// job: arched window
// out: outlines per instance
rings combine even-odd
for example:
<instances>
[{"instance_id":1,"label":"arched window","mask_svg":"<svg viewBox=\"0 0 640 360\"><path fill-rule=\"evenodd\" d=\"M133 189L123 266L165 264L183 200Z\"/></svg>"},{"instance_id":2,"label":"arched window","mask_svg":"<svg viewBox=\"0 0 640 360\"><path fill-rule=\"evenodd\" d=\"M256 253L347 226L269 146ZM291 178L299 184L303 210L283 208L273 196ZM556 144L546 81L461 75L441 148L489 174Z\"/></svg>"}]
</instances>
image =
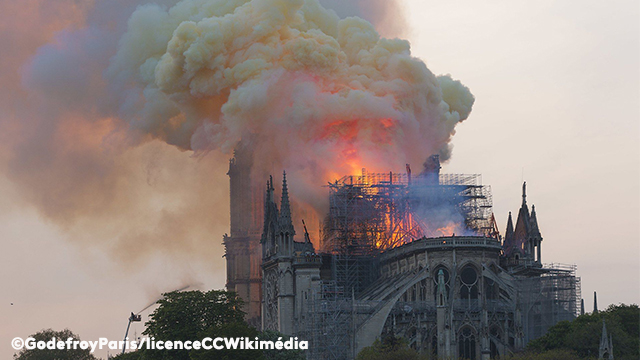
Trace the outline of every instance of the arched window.
<instances>
[{"instance_id":1,"label":"arched window","mask_svg":"<svg viewBox=\"0 0 640 360\"><path fill-rule=\"evenodd\" d=\"M472 265L468 265L463 268L460 274L461 287L460 288L460 295L461 299L467 300L476 299L478 298L478 275L476 270Z\"/></svg>"},{"instance_id":2,"label":"arched window","mask_svg":"<svg viewBox=\"0 0 640 360\"><path fill-rule=\"evenodd\" d=\"M426 280L421 280L421 281L419 285L419 301L426 301L427 299L427 285L428 285Z\"/></svg>"},{"instance_id":3,"label":"arched window","mask_svg":"<svg viewBox=\"0 0 640 360\"><path fill-rule=\"evenodd\" d=\"M476 360L476 340L475 335L472 329L468 327L464 327L459 333L458 344L459 342L459 352L458 354L460 359L469 360Z\"/></svg>"},{"instance_id":4,"label":"arched window","mask_svg":"<svg viewBox=\"0 0 640 360\"><path fill-rule=\"evenodd\" d=\"M284 238L283 239L285 243L284 247L285 249L286 254L288 254L291 252L290 245L289 236L290 236L288 232L284 234Z\"/></svg>"}]
</instances>

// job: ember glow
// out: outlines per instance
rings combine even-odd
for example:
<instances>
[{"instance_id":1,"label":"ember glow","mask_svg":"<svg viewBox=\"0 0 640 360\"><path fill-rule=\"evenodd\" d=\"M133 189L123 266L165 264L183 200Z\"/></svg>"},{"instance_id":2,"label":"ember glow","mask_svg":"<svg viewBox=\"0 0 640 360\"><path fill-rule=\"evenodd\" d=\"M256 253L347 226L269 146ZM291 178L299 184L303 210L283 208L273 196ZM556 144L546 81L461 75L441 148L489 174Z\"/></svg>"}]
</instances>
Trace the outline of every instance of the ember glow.
<instances>
[{"instance_id":1,"label":"ember glow","mask_svg":"<svg viewBox=\"0 0 640 360\"><path fill-rule=\"evenodd\" d=\"M453 236L457 234L461 235L464 233L464 229L462 225L462 224L452 222L452 223L448 224L447 226L436 229L435 233L439 234L444 237Z\"/></svg>"}]
</instances>

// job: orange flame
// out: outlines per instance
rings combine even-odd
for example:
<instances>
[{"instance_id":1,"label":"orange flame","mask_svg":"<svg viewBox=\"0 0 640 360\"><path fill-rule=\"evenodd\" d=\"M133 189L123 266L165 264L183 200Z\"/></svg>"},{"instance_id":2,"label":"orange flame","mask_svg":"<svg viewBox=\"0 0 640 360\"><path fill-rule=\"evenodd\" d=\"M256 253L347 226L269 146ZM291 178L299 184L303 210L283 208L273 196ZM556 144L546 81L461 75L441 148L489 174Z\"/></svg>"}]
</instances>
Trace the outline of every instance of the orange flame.
<instances>
[{"instance_id":1,"label":"orange flame","mask_svg":"<svg viewBox=\"0 0 640 360\"><path fill-rule=\"evenodd\" d=\"M439 228L435 231L437 235L445 237L454 236L457 232L458 234L462 233L460 224L455 223L451 222L445 226Z\"/></svg>"}]
</instances>

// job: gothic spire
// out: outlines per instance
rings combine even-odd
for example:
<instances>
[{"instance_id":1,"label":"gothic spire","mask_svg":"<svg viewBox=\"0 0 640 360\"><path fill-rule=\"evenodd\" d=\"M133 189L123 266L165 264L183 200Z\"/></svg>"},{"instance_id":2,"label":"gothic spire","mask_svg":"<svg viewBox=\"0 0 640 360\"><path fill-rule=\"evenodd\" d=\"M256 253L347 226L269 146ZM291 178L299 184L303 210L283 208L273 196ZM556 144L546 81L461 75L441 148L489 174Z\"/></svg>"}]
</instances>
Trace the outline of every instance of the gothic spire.
<instances>
[{"instance_id":1,"label":"gothic spire","mask_svg":"<svg viewBox=\"0 0 640 360\"><path fill-rule=\"evenodd\" d=\"M273 185L273 180L271 175L266 183L266 187L264 207L264 212L263 233L261 241L262 243L265 239L264 237L268 230L270 222L274 219L277 221L278 215L277 205L274 200L273 197L274 190Z\"/></svg>"},{"instance_id":2,"label":"gothic spire","mask_svg":"<svg viewBox=\"0 0 640 360\"><path fill-rule=\"evenodd\" d=\"M601 342L601 346L607 343L608 342L608 338L606 326L605 321L606 320L602 319L602 323L603 325L602 329Z\"/></svg>"},{"instance_id":3,"label":"gothic spire","mask_svg":"<svg viewBox=\"0 0 640 360\"><path fill-rule=\"evenodd\" d=\"M612 335L610 332L609 337L609 345L610 355L610 359L613 359L613 346Z\"/></svg>"},{"instance_id":4,"label":"gothic spire","mask_svg":"<svg viewBox=\"0 0 640 360\"><path fill-rule=\"evenodd\" d=\"M513 225L512 216L511 212L509 212L508 221L505 236L505 241L507 241L511 240L514 234L514 230Z\"/></svg>"},{"instance_id":5,"label":"gothic spire","mask_svg":"<svg viewBox=\"0 0 640 360\"><path fill-rule=\"evenodd\" d=\"M593 314L598 313L597 298L597 294L595 290L594 293L594 303Z\"/></svg>"},{"instance_id":6,"label":"gothic spire","mask_svg":"<svg viewBox=\"0 0 640 360\"><path fill-rule=\"evenodd\" d=\"M611 334L607 335L607 331L605 321L603 318L602 322L603 324L600 344L599 349L599 359L613 359L613 344Z\"/></svg>"},{"instance_id":7,"label":"gothic spire","mask_svg":"<svg viewBox=\"0 0 640 360\"><path fill-rule=\"evenodd\" d=\"M289 198L288 191L286 176L286 172L283 172L283 177L282 194L280 212L281 224L285 226L292 226L291 214Z\"/></svg>"},{"instance_id":8,"label":"gothic spire","mask_svg":"<svg viewBox=\"0 0 640 360\"><path fill-rule=\"evenodd\" d=\"M530 236L533 237L541 238L541 236L537 220L535 209L535 205L532 205L532 209L530 219Z\"/></svg>"},{"instance_id":9,"label":"gothic spire","mask_svg":"<svg viewBox=\"0 0 640 360\"><path fill-rule=\"evenodd\" d=\"M523 182L522 193L522 206L525 207L526 205L526 182L527 181Z\"/></svg>"}]
</instances>

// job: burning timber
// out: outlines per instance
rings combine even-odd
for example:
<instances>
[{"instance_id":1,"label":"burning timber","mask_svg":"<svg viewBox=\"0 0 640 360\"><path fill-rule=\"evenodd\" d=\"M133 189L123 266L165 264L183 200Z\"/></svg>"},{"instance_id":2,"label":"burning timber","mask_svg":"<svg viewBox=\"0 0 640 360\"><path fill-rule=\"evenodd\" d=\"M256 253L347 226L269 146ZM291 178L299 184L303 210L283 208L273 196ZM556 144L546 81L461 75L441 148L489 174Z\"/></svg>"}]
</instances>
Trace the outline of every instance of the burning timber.
<instances>
[{"instance_id":1,"label":"burning timber","mask_svg":"<svg viewBox=\"0 0 640 360\"><path fill-rule=\"evenodd\" d=\"M353 359L360 350L387 334L404 337L414 349L442 358L492 359L518 351L557 322L574 318L579 308L580 283L575 266L542 265L542 239L534 206L530 210L526 200L526 188L523 184L522 203L514 224L510 213L504 237L499 233L493 214L490 188L482 183L479 175L440 174L440 166L436 155L427 161L423 172L413 177L408 165L405 173L372 174L363 170L361 175L344 177L329 184L329 207L317 251L305 227L300 241L296 241L286 175L283 179L279 204L276 199L273 179L268 182L262 210L264 221L259 236L255 224L255 206L249 196L247 173L242 171L242 156L237 152L229 171L232 184L232 233L223 240L227 249L228 289L237 291L247 301L249 319L264 329L272 329L310 341L309 359ZM234 230L234 225L245 221L246 228Z\"/></svg>"}]
</instances>

